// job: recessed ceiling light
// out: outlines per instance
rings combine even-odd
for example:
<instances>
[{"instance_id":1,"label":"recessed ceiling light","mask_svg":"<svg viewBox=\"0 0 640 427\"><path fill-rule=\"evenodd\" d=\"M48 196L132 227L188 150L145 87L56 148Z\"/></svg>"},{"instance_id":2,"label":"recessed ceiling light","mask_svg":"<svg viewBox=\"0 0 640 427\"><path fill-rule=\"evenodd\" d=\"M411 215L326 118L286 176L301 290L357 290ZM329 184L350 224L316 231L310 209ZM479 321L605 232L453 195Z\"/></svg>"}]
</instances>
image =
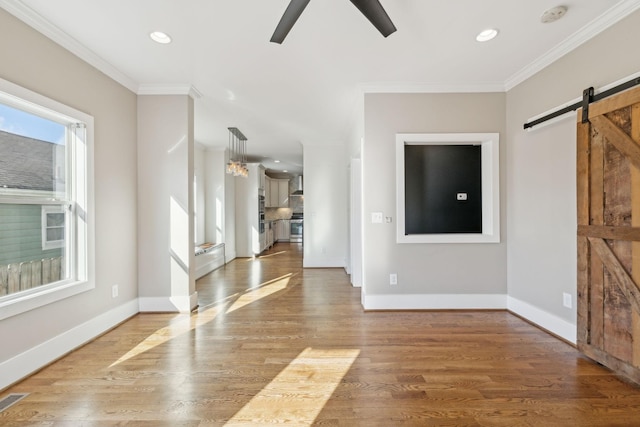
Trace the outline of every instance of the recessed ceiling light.
<instances>
[{"instance_id":1,"label":"recessed ceiling light","mask_svg":"<svg viewBox=\"0 0 640 427\"><path fill-rule=\"evenodd\" d=\"M567 11L567 6L557 6L544 11L540 19L542 23L551 23L557 21L565 15Z\"/></svg>"},{"instance_id":2,"label":"recessed ceiling light","mask_svg":"<svg viewBox=\"0 0 640 427\"><path fill-rule=\"evenodd\" d=\"M486 29L481 32L476 36L476 40L479 42L485 42L491 40L497 36L498 35L498 31L497 29L489 28L491 29Z\"/></svg>"},{"instance_id":3,"label":"recessed ceiling light","mask_svg":"<svg viewBox=\"0 0 640 427\"><path fill-rule=\"evenodd\" d=\"M155 31L149 34L150 38L156 42L162 44L167 44L172 42L170 41L172 41L170 36L163 32L157 31Z\"/></svg>"},{"instance_id":4,"label":"recessed ceiling light","mask_svg":"<svg viewBox=\"0 0 640 427\"><path fill-rule=\"evenodd\" d=\"M280 163L280 160L274 160L275 163Z\"/></svg>"},{"instance_id":5,"label":"recessed ceiling light","mask_svg":"<svg viewBox=\"0 0 640 427\"><path fill-rule=\"evenodd\" d=\"M283 170L284 173L288 173L288 170Z\"/></svg>"}]
</instances>

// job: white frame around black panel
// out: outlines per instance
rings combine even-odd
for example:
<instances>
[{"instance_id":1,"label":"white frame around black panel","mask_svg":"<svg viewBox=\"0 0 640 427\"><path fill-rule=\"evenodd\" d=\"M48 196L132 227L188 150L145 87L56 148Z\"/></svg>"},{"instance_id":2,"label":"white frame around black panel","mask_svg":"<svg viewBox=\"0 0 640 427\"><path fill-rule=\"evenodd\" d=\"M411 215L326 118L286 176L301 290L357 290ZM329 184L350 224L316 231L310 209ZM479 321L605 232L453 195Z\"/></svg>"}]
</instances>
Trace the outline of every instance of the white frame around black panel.
<instances>
[{"instance_id":1,"label":"white frame around black panel","mask_svg":"<svg viewBox=\"0 0 640 427\"><path fill-rule=\"evenodd\" d=\"M422 134L396 134L396 239L397 243L500 243L499 147L499 133L424 133ZM405 182L404 149L405 145L468 145L471 144L481 144L482 180L482 233L424 234L405 235Z\"/></svg>"}]
</instances>

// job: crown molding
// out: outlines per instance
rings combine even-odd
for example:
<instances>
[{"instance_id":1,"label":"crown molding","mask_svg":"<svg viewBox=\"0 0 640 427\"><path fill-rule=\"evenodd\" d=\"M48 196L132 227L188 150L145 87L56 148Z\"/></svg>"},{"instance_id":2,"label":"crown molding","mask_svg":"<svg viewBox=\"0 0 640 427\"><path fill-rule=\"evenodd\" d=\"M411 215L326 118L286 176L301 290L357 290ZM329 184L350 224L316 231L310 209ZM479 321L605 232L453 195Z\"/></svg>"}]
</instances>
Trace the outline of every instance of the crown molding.
<instances>
[{"instance_id":1,"label":"crown molding","mask_svg":"<svg viewBox=\"0 0 640 427\"><path fill-rule=\"evenodd\" d=\"M193 86L188 84L142 84L138 86L136 93L139 95L187 95L195 99L199 99L202 97L202 93Z\"/></svg>"},{"instance_id":2,"label":"crown molding","mask_svg":"<svg viewBox=\"0 0 640 427\"><path fill-rule=\"evenodd\" d=\"M523 82L573 50L621 20L640 8L640 0L622 0L605 13L586 25L559 44L507 79L504 84L505 90L508 91Z\"/></svg>"},{"instance_id":3,"label":"crown molding","mask_svg":"<svg viewBox=\"0 0 640 427\"><path fill-rule=\"evenodd\" d=\"M0 0L0 7L53 41L66 49L122 85L133 92L136 92L138 88L138 83L123 73L115 67L97 55L81 43L46 20L32 9L19 0Z\"/></svg>"},{"instance_id":4,"label":"crown molding","mask_svg":"<svg viewBox=\"0 0 640 427\"><path fill-rule=\"evenodd\" d=\"M505 85L501 82L484 82L472 84L436 83L423 83L415 82L411 83L389 82L372 82L368 83L361 83L357 86L362 94L373 93L480 93L505 92Z\"/></svg>"}]
</instances>

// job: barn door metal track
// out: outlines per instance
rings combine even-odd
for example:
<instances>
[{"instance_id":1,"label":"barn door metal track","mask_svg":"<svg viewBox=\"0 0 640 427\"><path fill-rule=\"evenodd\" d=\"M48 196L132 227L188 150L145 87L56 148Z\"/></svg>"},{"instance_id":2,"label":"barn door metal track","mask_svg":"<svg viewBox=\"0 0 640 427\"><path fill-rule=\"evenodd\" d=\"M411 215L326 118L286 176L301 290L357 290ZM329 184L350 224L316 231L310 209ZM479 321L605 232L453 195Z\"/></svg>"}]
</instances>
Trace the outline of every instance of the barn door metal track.
<instances>
[{"instance_id":1,"label":"barn door metal track","mask_svg":"<svg viewBox=\"0 0 640 427\"><path fill-rule=\"evenodd\" d=\"M589 121L589 104L601 100L638 85L640 85L640 77L635 78L597 94L596 95L593 87L588 88L583 91L582 100L548 114L540 118L531 121L524 124L524 130L528 129L552 119L555 118L582 107L582 123L585 123Z\"/></svg>"}]
</instances>

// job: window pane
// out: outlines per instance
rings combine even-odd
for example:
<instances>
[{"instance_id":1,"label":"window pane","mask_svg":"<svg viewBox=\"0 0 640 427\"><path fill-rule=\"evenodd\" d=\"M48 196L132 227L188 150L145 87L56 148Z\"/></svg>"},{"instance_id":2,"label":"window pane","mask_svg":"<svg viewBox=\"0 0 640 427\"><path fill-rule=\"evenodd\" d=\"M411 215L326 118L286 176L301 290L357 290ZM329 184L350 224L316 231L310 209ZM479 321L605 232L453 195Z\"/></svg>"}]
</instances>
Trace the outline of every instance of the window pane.
<instances>
[{"instance_id":1,"label":"window pane","mask_svg":"<svg viewBox=\"0 0 640 427\"><path fill-rule=\"evenodd\" d=\"M11 194L17 190L31 194L53 193L57 197L66 198L66 126L8 106L0 103L0 168L3 172L0 176L0 188L2 192Z\"/></svg>"},{"instance_id":2,"label":"window pane","mask_svg":"<svg viewBox=\"0 0 640 427\"><path fill-rule=\"evenodd\" d=\"M58 241L57 247L49 248L43 246L42 217L43 206L35 204L20 204L0 203L0 296L27 290L49 283L65 279L66 277L64 240L65 236L64 227L47 228L44 234L47 238ZM45 206L45 208L62 209L58 206ZM64 214L54 213L53 216L62 215L64 224Z\"/></svg>"},{"instance_id":3,"label":"window pane","mask_svg":"<svg viewBox=\"0 0 640 427\"><path fill-rule=\"evenodd\" d=\"M46 231L47 236L47 240L48 242L65 240L64 239L64 228L48 228Z\"/></svg>"},{"instance_id":4,"label":"window pane","mask_svg":"<svg viewBox=\"0 0 640 427\"><path fill-rule=\"evenodd\" d=\"M47 213L47 227L65 226L64 225L65 213Z\"/></svg>"}]
</instances>

